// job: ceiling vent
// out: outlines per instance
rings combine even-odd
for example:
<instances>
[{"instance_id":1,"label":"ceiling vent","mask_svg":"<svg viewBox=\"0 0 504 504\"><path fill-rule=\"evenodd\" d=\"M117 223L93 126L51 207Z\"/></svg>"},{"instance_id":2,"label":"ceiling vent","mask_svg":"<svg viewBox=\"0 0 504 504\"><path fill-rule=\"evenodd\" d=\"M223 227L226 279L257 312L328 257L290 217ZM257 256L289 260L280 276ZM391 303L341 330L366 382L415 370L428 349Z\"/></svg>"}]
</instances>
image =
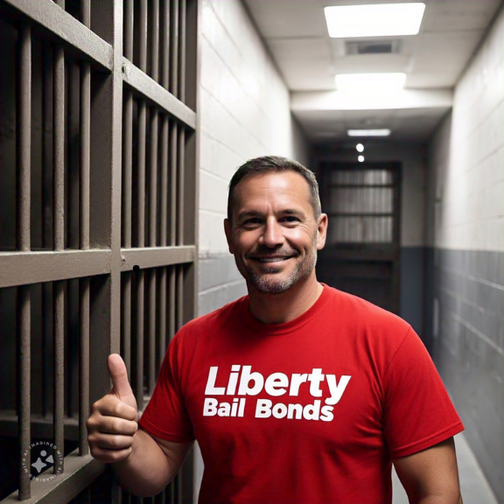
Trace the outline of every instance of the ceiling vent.
<instances>
[{"instance_id":1,"label":"ceiling vent","mask_svg":"<svg viewBox=\"0 0 504 504\"><path fill-rule=\"evenodd\" d=\"M395 40L381 41L373 40L368 40L366 41L346 41L346 55L357 55L380 54L399 54L401 49L401 40Z\"/></svg>"}]
</instances>

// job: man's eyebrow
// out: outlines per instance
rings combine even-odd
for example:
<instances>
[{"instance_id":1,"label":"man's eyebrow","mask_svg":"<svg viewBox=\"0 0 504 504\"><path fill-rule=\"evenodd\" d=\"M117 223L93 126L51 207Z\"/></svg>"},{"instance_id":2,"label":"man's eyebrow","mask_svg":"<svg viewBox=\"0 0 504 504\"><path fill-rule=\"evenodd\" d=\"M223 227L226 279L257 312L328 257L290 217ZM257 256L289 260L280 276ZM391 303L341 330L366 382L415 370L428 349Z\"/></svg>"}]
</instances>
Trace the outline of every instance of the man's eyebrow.
<instances>
[{"instance_id":1,"label":"man's eyebrow","mask_svg":"<svg viewBox=\"0 0 504 504\"><path fill-rule=\"evenodd\" d=\"M238 213L237 220L239 221L246 218L255 217L262 217L264 213L254 210L244 210ZM304 210L288 208L280 211L277 213L282 216L286 215L305 216Z\"/></svg>"},{"instance_id":2,"label":"man's eyebrow","mask_svg":"<svg viewBox=\"0 0 504 504\"><path fill-rule=\"evenodd\" d=\"M279 212L280 214L285 215L304 215L304 211L303 211L299 209L284 209L280 212Z\"/></svg>"},{"instance_id":3,"label":"man's eyebrow","mask_svg":"<svg viewBox=\"0 0 504 504\"><path fill-rule=\"evenodd\" d=\"M263 215L259 212L254 210L244 210L238 213L237 219L240 220L249 217L257 217Z\"/></svg>"}]
</instances>

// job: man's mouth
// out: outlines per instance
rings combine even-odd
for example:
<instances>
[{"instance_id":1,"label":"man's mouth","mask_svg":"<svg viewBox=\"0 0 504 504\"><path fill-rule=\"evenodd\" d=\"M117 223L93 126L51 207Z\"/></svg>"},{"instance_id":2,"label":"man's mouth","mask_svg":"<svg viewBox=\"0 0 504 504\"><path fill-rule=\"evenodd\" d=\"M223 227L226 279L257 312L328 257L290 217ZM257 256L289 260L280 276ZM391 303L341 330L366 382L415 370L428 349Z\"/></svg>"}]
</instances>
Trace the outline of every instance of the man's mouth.
<instances>
[{"instance_id":1,"label":"man's mouth","mask_svg":"<svg viewBox=\"0 0 504 504\"><path fill-rule=\"evenodd\" d=\"M290 258L291 257L262 257L260 258L255 258L260 262L266 263L273 262L278 262L286 260Z\"/></svg>"},{"instance_id":2,"label":"man's mouth","mask_svg":"<svg viewBox=\"0 0 504 504\"><path fill-rule=\"evenodd\" d=\"M290 259L294 257L294 255L280 256L275 255L277 256L250 256L249 258L255 261L257 261L263 263L281 262Z\"/></svg>"}]
</instances>

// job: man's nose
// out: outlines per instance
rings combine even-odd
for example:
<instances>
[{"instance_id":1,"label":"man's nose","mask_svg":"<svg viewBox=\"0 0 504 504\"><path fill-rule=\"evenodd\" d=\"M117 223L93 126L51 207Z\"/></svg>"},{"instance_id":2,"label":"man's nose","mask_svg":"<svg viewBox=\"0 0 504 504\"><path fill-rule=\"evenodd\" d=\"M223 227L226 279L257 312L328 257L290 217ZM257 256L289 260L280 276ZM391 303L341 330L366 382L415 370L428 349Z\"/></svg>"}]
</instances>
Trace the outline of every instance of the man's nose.
<instances>
[{"instance_id":1,"label":"man's nose","mask_svg":"<svg viewBox=\"0 0 504 504\"><path fill-rule=\"evenodd\" d=\"M284 243L283 227L273 218L266 220L264 227L264 231L260 239L260 244L264 245L270 248L274 248Z\"/></svg>"}]
</instances>

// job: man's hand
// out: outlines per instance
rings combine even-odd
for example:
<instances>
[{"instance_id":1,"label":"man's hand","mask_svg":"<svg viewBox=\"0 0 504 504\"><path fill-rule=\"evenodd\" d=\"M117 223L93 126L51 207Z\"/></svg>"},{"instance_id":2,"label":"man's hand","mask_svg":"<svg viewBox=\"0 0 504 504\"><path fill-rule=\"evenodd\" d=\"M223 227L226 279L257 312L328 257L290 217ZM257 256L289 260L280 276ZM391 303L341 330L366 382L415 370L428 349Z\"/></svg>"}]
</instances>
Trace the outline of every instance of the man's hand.
<instances>
[{"instance_id":1,"label":"man's hand","mask_svg":"<svg viewBox=\"0 0 504 504\"><path fill-rule=\"evenodd\" d=\"M132 451L133 440L138 429L137 417L138 413L136 400L128 380L127 371L123 359L117 354L111 354L108 358L108 367L112 383L112 388L110 392L93 404L91 414L87 422L88 440L93 457L103 463L115 463L126 459Z\"/></svg>"}]
</instances>

